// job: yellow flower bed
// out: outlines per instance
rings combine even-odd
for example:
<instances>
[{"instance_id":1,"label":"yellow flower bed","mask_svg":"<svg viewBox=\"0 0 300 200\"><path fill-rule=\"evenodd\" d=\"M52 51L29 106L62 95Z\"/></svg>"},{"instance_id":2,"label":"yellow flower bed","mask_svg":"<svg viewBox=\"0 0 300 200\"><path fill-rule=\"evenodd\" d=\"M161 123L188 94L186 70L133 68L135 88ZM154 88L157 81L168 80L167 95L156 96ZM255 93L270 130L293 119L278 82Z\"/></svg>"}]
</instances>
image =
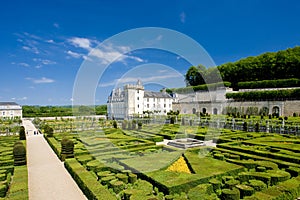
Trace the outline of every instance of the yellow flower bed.
<instances>
[{"instance_id":1,"label":"yellow flower bed","mask_svg":"<svg viewBox=\"0 0 300 200\"><path fill-rule=\"evenodd\" d=\"M182 172L191 174L191 173L188 167L186 162L185 161L183 156L180 157L180 158L166 169L166 171L178 172Z\"/></svg>"}]
</instances>

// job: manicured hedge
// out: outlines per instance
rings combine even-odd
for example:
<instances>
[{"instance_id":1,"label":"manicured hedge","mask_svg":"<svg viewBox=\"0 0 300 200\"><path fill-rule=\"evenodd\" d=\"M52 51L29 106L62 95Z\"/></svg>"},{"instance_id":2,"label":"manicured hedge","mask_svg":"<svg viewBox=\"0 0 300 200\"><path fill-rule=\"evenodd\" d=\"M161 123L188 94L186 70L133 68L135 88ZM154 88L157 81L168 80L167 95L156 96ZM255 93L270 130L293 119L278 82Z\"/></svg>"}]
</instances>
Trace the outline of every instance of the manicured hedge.
<instances>
[{"instance_id":1,"label":"manicured hedge","mask_svg":"<svg viewBox=\"0 0 300 200\"><path fill-rule=\"evenodd\" d=\"M65 166L71 175L88 199L97 199L114 200L117 198L109 192L105 187L100 184L99 183L96 178L81 165L80 164L76 159L70 158L72 159L67 159L65 162Z\"/></svg>"},{"instance_id":2,"label":"manicured hedge","mask_svg":"<svg viewBox=\"0 0 300 200\"><path fill-rule=\"evenodd\" d=\"M250 195L254 194L255 191L254 188L251 187L251 186L240 184L242 185L236 185L236 188L239 189L241 198L244 198L246 196L252 196Z\"/></svg>"},{"instance_id":3,"label":"manicured hedge","mask_svg":"<svg viewBox=\"0 0 300 200\"><path fill-rule=\"evenodd\" d=\"M246 168L251 169L252 169L260 167L264 167L266 169L278 169L278 165L272 162L266 161L262 161L246 160L240 160L230 159L226 159L226 161L232 163L245 166Z\"/></svg>"},{"instance_id":4,"label":"manicured hedge","mask_svg":"<svg viewBox=\"0 0 300 200\"><path fill-rule=\"evenodd\" d=\"M297 199L300 195L300 176L298 176L298 177L290 179L286 181L282 182L277 185L270 187L260 192L257 192L253 195L249 197L243 198L246 200L267 200L272 199L281 200L292 199L290 200Z\"/></svg>"},{"instance_id":5,"label":"manicured hedge","mask_svg":"<svg viewBox=\"0 0 300 200\"><path fill-rule=\"evenodd\" d=\"M167 92L170 93L185 93L193 91L202 91L215 90L219 87L231 87L231 83L229 82L217 82L219 83L205 84L195 86L191 86L182 88L177 88L167 89Z\"/></svg>"},{"instance_id":6,"label":"manicured hedge","mask_svg":"<svg viewBox=\"0 0 300 200\"><path fill-rule=\"evenodd\" d=\"M48 137L44 135L44 137L52 149L59 158L60 158L60 148L61 150L60 146L61 146L59 142L53 137Z\"/></svg>"},{"instance_id":7,"label":"manicured hedge","mask_svg":"<svg viewBox=\"0 0 300 200\"><path fill-rule=\"evenodd\" d=\"M253 152L246 153L240 152L238 151L240 150L230 150L221 148L217 148L218 152L219 151L225 152L238 155L242 158L240 159L252 159L261 160L270 161L275 163L281 168L287 168L291 166L295 167L299 167L300 165L300 164L296 163L289 162L276 159L274 159L266 157L254 155ZM233 160L231 159L225 159L228 161Z\"/></svg>"},{"instance_id":8,"label":"manicured hedge","mask_svg":"<svg viewBox=\"0 0 300 200\"><path fill-rule=\"evenodd\" d=\"M267 186L263 181L257 180L249 180L249 184L247 184L255 189L255 191L259 191L263 190L267 188Z\"/></svg>"},{"instance_id":9,"label":"manicured hedge","mask_svg":"<svg viewBox=\"0 0 300 200\"><path fill-rule=\"evenodd\" d=\"M243 172L239 173L239 178L241 182L246 182L253 179L260 180L267 184L268 185L276 185L277 183L285 181L289 179L290 178L290 174L287 172L279 170L269 170L266 172Z\"/></svg>"},{"instance_id":10,"label":"manicured hedge","mask_svg":"<svg viewBox=\"0 0 300 200\"><path fill-rule=\"evenodd\" d=\"M228 99L232 99L240 101L248 101L267 100L273 100L292 99L300 99L300 89L286 89L284 90L280 90L262 91L258 91L244 92L230 93L226 93L226 98Z\"/></svg>"},{"instance_id":11,"label":"manicured hedge","mask_svg":"<svg viewBox=\"0 0 300 200\"><path fill-rule=\"evenodd\" d=\"M190 190L189 191L187 195L189 200L194 200L211 199L211 200L216 199L218 199L217 195L215 194L214 193L212 185L208 184L201 184Z\"/></svg>"},{"instance_id":12,"label":"manicured hedge","mask_svg":"<svg viewBox=\"0 0 300 200\"><path fill-rule=\"evenodd\" d=\"M223 189L222 192L221 199L224 200L239 200L240 198L240 193L238 189L236 188L232 188L234 189Z\"/></svg>"},{"instance_id":13,"label":"manicured hedge","mask_svg":"<svg viewBox=\"0 0 300 200\"><path fill-rule=\"evenodd\" d=\"M238 82L237 87L240 89L246 89L265 88L278 88L295 87L299 87L300 85L300 79L292 78L290 79L286 79L270 80L254 81L242 82Z\"/></svg>"}]
</instances>

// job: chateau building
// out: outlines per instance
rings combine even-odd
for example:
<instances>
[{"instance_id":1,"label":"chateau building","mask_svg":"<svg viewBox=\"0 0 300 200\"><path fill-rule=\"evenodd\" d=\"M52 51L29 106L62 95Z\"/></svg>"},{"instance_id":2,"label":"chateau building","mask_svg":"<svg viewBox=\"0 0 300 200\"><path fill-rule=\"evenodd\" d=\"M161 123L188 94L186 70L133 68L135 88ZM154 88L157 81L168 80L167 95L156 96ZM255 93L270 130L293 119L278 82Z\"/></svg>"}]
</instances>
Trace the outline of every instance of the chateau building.
<instances>
[{"instance_id":1,"label":"chateau building","mask_svg":"<svg viewBox=\"0 0 300 200\"><path fill-rule=\"evenodd\" d=\"M159 92L145 91L141 81L138 81L136 85L125 85L123 89L120 88L113 90L108 98L107 106L108 118L111 119L128 119L139 116L139 117L147 115L150 113L153 115L166 115L171 110L175 111L179 110L180 114L195 114L199 113L218 114L225 114L234 110L241 115L251 113L258 115L263 112L267 114L277 114L280 116L291 116L295 114L300 115L300 100L288 100L274 101L270 100L266 101L235 101L231 99L226 99L226 93L237 92L245 92L243 91L233 91L232 88L217 88L211 91L199 91L184 93L175 93L171 95L165 92ZM267 90L266 89L256 89L255 91ZM273 88L269 88L268 90L274 90Z\"/></svg>"},{"instance_id":2,"label":"chateau building","mask_svg":"<svg viewBox=\"0 0 300 200\"><path fill-rule=\"evenodd\" d=\"M166 115L172 108L173 97L164 91L160 92L146 91L142 83L139 79L135 85L129 84L125 85L122 90L121 88L115 89L112 91L108 98L107 105L107 113L109 119L129 119L135 116L142 116L149 113L156 115Z\"/></svg>"},{"instance_id":3,"label":"chateau building","mask_svg":"<svg viewBox=\"0 0 300 200\"><path fill-rule=\"evenodd\" d=\"M16 103L14 102L0 102L0 118L15 118L17 117L22 118L22 107Z\"/></svg>"}]
</instances>

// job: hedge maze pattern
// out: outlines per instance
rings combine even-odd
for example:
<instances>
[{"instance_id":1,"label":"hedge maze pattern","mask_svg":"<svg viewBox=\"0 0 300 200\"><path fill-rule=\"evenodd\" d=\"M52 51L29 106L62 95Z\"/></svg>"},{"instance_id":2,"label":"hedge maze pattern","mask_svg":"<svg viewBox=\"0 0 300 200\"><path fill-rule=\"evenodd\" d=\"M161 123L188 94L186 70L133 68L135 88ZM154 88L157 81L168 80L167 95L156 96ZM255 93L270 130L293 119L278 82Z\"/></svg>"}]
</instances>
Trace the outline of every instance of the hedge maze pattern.
<instances>
[{"instance_id":1,"label":"hedge maze pattern","mask_svg":"<svg viewBox=\"0 0 300 200\"><path fill-rule=\"evenodd\" d=\"M142 128L132 130L117 128L113 128L113 121L110 127L106 126L102 129L94 129L71 132L65 132L54 129L54 137L45 137L58 156L62 155L61 146L66 140L74 142L74 158L65 158L65 166L84 193L90 199L123 199L127 200L144 199L227 199L294 199L300 196L300 137L292 135L250 132L235 130L221 129L221 134L218 138L214 135L214 131L209 131L204 127L186 125L182 126L169 124L163 126L143 124ZM182 151L174 148L156 145L156 143L165 139L170 139L187 136L189 134L198 139L208 138L217 141L217 147L200 147ZM55 127L56 121L48 121L49 126ZM178 170L170 170L173 166L178 166Z\"/></svg>"}]
</instances>

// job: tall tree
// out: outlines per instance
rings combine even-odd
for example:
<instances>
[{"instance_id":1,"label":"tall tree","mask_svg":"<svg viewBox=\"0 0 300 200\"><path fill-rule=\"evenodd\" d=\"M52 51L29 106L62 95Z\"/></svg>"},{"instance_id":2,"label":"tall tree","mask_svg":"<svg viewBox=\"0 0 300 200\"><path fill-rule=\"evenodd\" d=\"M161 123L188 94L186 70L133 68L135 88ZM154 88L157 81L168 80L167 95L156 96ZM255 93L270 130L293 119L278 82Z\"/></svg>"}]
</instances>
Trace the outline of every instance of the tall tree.
<instances>
[{"instance_id":1,"label":"tall tree","mask_svg":"<svg viewBox=\"0 0 300 200\"><path fill-rule=\"evenodd\" d=\"M202 65L198 65L197 67L193 66L190 67L187 72L185 76L185 78L187 86L194 86L202 84L205 84L205 80L206 68Z\"/></svg>"}]
</instances>

